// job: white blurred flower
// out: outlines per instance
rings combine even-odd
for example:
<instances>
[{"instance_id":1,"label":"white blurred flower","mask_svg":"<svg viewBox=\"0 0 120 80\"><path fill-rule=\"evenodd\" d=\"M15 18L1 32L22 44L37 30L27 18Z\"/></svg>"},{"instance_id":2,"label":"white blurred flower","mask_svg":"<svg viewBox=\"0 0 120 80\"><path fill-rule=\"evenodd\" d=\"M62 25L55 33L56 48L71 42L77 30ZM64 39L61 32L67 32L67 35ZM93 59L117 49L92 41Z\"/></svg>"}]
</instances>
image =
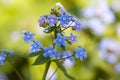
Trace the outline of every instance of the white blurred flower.
<instances>
[{"instance_id":1,"label":"white blurred flower","mask_svg":"<svg viewBox=\"0 0 120 80\"><path fill-rule=\"evenodd\" d=\"M118 42L113 38L105 38L101 40L99 44L99 46L100 50L98 51L99 57L103 59L108 62L108 63L113 64L117 62L119 57L118 55L120 51L120 43Z\"/></svg>"},{"instance_id":2,"label":"white blurred flower","mask_svg":"<svg viewBox=\"0 0 120 80\"><path fill-rule=\"evenodd\" d=\"M103 23L109 24L113 22L114 22L115 18L115 17L114 13L110 10L108 3L106 0L98 0L98 3L94 1L92 2L91 3L88 7L85 8L81 11L83 15L84 16L88 18L92 18L97 16L98 17L103 21L105 22Z\"/></svg>"},{"instance_id":3,"label":"white blurred flower","mask_svg":"<svg viewBox=\"0 0 120 80\"><path fill-rule=\"evenodd\" d=\"M50 77L52 78L50 80L57 80L57 74L55 73L53 76L52 75L54 73L55 69L51 69L51 67L47 73L47 75L45 80L49 80ZM52 76L52 77L51 76Z\"/></svg>"},{"instance_id":4,"label":"white blurred flower","mask_svg":"<svg viewBox=\"0 0 120 80\"><path fill-rule=\"evenodd\" d=\"M91 4L89 7L85 8L81 11L83 15L84 16L90 18L94 16L95 14L94 8Z\"/></svg>"},{"instance_id":5,"label":"white blurred flower","mask_svg":"<svg viewBox=\"0 0 120 80\"><path fill-rule=\"evenodd\" d=\"M100 50L99 49L98 54L101 59L105 59L107 56L107 51L105 50Z\"/></svg>"},{"instance_id":6,"label":"white blurred flower","mask_svg":"<svg viewBox=\"0 0 120 80\"><path fill-rule=\"evenodd\" d=\"M0 73L0 80L8 80L8 79L6 75L2 73Z\"/></svg>"},{"instance_id":7,"label":"white blurred flower","mask_svg":"<svg viewBox=\"0 0 120 80\"><path fill-rule=\"evenodd\" d=\"M63 63L64 66L68 68L72 68L73 67L75 62L73 61L68 60L70 59L66 59Z\"/></svg>"},{"instance_id":8,"label":"white blurred flower","mask_svg":"<svg viewBox=\"0 0 120 80\"><path fill-rule=\"evenodd\" d=\"M116 48L115 51L116 54L120 55L120 43L119 42Z\"/></svg>"},{"instance_id":9,"label":"white blurred flower","mask_svg":"<svg viewBox=\"0 0 120 80\"><path fill-rule=\"evenodd\" d=\"M118 23L117 25L116 32L117 30L117 34L120 38L120 23Z\"/></svg>"},{"instance_id":10,"label":"white blurred flower","mask_svg":"<svg viewBox=\"0 0 120 80\"><path fill-rule=\"evenodd\" d=\"M116 71L116 72L120 72L120 63L115 64L115 67L114 67Z\"/></svg>"},{"instance_id":11,"label":"white blurred flower","mask_svg":"<svg viewBox=\"0 0 120 80\"><path fill-rule=\"evenodd\" d=\"M106 10L106 12L102 15L101 16L101 17L105 23L109 24L115 21L115 17L112 11L108 10Z\"/></svg>"},{"instance_id":12,"label":"white blurred flower","mask_svg":"<svg viewBox=\"0 0 120 80\"><path fill-rule=\"evenodd\" d=\"M117 46L117 42L112 38L105 38L101 40L99 46L100 44L100 49L109 50L115 51L115 50Z\"/></svg>"},{"instance_id":13,"label":"white blurred flower","mask_svg":"<svg viewBox=\"0 0 120 80\"><path fill-rule=\"evenodd\" d=\"M67 51L63 53L63 57L62 58L67 58L65 60L64 59L63 65L68 68L72 68L73 67L75 62L73 58L74 57L70 57L68 58L65 57L71 56L73 54L71 52Z\"/></svg>"},{"instance_id":14,"label":"white blurred flower","mask_svg":"<svg viewBox=\"0 0 120 80\"><path fill-rule=\"evenodd\" d=\"M10 39L13 41L17 41L20 37L20 32L16 30L17 31L13 31L10 35Z\"/></svg>"},{"instance_id":15,"label":"white blurred flower","mask_svg":"<svg viewBox=\"0 0 120 80\"><path fill-rule=\"evenodd\" d=\"M120 12L120 0L112 0L112 9L116 12Z\"/></svg>"},{"instance_id":16,"label":"white blurred flower","mask_svg":"<svg viewBox=\"0 0 120 80\"><path fill-rule=\"evenodd\" d=\"M45 28L37 26L36 29L37 33L39 33L39 35L43 37L44 35L45 37L45 33L43 32Z\"/></svg>"},{"instance_id":17,"label":"white blurred flower","mask_svg":"<svg viewBox=\"0 0 120 80\"><path fill-rule=\"evenodd\" d=\"M117 62L118 60L118 55L114 53L108 53L106 57L107 58L105 58L108 63L113 64Z\"/></svg>"},{"instance_id":18,"label":"white blurred flower","mask_svg":"<svg viewBox=\"0 0 120 80\"><path fill-rule=\"evenodd\" d=\"M90 19L88 22L88 27L92 29L96 35L101 35L103 32L104 34L105 28L104 26L98 18L92 18L94 19Z\"/></svg>"}]
</instances>

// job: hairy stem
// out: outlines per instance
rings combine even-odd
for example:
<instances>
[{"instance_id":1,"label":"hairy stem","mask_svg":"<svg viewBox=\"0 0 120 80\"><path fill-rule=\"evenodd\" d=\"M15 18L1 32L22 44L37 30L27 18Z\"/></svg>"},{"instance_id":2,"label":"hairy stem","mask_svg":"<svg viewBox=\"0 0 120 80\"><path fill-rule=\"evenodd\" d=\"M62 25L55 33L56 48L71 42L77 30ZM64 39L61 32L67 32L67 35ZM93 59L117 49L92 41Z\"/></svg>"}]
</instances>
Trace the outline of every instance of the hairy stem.
<instances>
[{"instance_id":1,"label":"hairy stem","mask_svg":"<svg viewBox=\"0 0 120 80\"><path fill-rule=\"evenodd\" d=\"M74 54L63 58L55 59L51 60L51 62L55 61L64 60L71 57L76 56Z\"/></svg>"}]
</instances>

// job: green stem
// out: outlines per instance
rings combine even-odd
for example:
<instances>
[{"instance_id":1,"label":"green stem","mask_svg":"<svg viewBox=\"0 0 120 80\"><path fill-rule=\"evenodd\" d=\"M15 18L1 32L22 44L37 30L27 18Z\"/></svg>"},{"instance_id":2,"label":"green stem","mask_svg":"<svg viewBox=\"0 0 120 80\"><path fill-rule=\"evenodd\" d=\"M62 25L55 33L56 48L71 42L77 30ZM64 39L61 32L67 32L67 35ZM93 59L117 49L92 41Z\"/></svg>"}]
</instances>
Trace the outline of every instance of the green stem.
<instances>
[{"instance_id":1,"label":"green stem","mask_svg":"<svg viewBox=\"0 0 120 80\"><path fill-rule=\"evenodd\" d=\"M8 61L11 65L16 73L20 79L21 80L23 80L22 76L20 74L17 70L13 65L11 61Z\"/></svg>"},{"instance_id":2,"label":"green stem","mask_svg":"<svg viewBox=\"0 0 120 80\"><path fill-rule=\"evenodd\" d=\"M45 70L42 80L46 80L45 79L47 75L48 69L49 71L50 63L52 62L48 62L47 64L46 62Z\"/></svg>"}]
</instances>

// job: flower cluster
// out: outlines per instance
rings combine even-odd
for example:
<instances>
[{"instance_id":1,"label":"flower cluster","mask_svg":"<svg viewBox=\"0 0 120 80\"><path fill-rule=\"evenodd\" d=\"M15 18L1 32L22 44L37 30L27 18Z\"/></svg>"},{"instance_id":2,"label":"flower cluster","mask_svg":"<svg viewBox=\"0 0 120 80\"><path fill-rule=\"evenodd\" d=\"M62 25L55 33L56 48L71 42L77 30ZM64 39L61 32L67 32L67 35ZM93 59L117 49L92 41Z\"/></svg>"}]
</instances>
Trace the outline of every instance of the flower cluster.
<instances>
[{"instance_id":1,"label":"flower cluster","mask_svg":"<svg viewBox=\"0 0 120 80\"><path fill-rule=\"evenodd\" d=\"M79 21L65 10L62 8L64 7L62 7L58 5L59 6L54 6L51 10L51 14L41 16L38 20L38 22L40 26L40 27L44 27L46 29L50 31L46 32L46 33L54 31L54 29L58 28L57 32L58 30L58 32L62 31L62 28L67 28L71 27L73 31L74 30L75 30L79 32L81 30L81 26L79 25L81 25Z\"/></svg>"},{"instance_id":2,"label":"flower cluster","mask_svg":"<svg viewBox=\"0 0 120 80\"><path fill-rule=\"evenodd\" d=\"M34 34L29 32L28 31L24 32L24 38L23 38L26 43L30 42L31 41L34 43L32 44L31 45L30 51L33 52L43 51L44 52L43 55L44 57L55 58L62 58L65 56L60 57L61 53L60 55L61 52L60 52L55 49L55 45L57 45L57 47L62 48L65 50L64 55L65 53L67 58L68 56L72 57L75 56L76 58L80 58L81 61L82 59L87 57L87 54L84 48L80 47L82 48L77 48L76 50L76 54L72 56L68 55L66 50L67 43L71 45L72 44L75 42L77 42L77 36L72 33L70 33L70 36L65 36L64 31L69 28L72 28L70 29L75 30L79 32L82 29L80 25L81 25L81 24L78 19L77 19L65 10L64 7L59 4L57 4L57 5L51 8L51 14L44 15L39 18L38 21L39 25L44 28L43 32L48 33L54 32L54 35L55 37L53 41L54 44L50 44L50 47L43 47L41 43L38 42L40 41L34 41Z\"/></svg>"},{"instance_id":3,"label":"flower cluster","mask_svg":"<svg viewBox=\"0 0 120 80\"><path fill-rule=\"evenodd\" d=\"M72 58L78 58L82 61L85 58L87 58L87 54L86 50L78 45L78 49L77 47L73 52L66 49L67 48L67 44L72 46L72 44L78 41L76 35L72 33L69 34L69 36L65 35L65 30L69 28L78 32L82 29L81 24L78 19L77 19L65 10L63 6L59 4L56 5L51 8L51 13L46 15L41 16L38 20L39 25L43 28L43 32L49 34L47 33L51 33L53 40L49 47L44 47L39 41L35 41L34 38L34 34L27 31L24 31L24 35L23 40L24 38L25 43L32 42L30 50L32 53L31 52L30 56L34 56L33 57L37 55L38 56L34 62L34 63L32 64L37 65L41 64L46 63L46 65L49 65L51 61L54 61L58 67L59 69L60 67L62 71L66 73L63 74L67 74L64 68L61 64L65 65L63 66L68 66L68 65L72 67L74 63L74 59ZM74 78L69 75L69 77L67 76L70 80L75 80ZM63 51L56 50L59 48L63 49ZM71 64L66 63L66 61L70 63Z\"/></svg>"},{"instance_id":4,"label":"flower cluster","mask_svg":"<svg viewBox=\"0 0 120 80\"><path fill-rule=\"evenodd\" d=\"M45 47L37 40L38 41L34 40L34 38L35 34L28 31L23 31L24 36L23 37L23 41L24 39L25 43L31 43L30 48L30 50L31 54L27 57L31 57L38 56L34 62L33 64L36 65L46 63L46 71L52 61L54 61L60 70L62 70L66 77L67 77L71 80L75 80L74 78L70 76L61 64L64 64L65 61L68 60L72 62L74 60L73 57L78 58L81 60L82 60L87 57L87 53L85 49L81 47L76 48L74 52L76 53L72 53L66 49L67 44L70 45L71 45L76 42L77 42L77 36L72 33L68 36L65 35L65 30L69 28L71 28L71 29L79 32L82 28L81 29L81 24L78 19L77 19L65 10L63 6L59 4L57 4L57 5L51 8L51 10L50 14L45 15L41 16L38 20L39 25L44 28L43 32L46 33L52 33L52 36L54 32L54 38L52 42L49 47ZM0 54L0 65L3 65L6 60L10 62L12 64L10 60L12 54L12 59L14 54L12 51L8 50L2 50ZM64 50L61 52L56 49L61 48ZM43 76L43 80L45 80L44 78ZM43 75L46 76L46 75L47 74ZM56 48L57 47L59 48Z\"/></svg>"},{"instance_id":5,"label":"flower cluster","mask_svg":"<svg viewBox=\"0 0 120 80\"><path fill-rule=\"evenodd\" d=\"M30 47L30 51L33 52L38 52L41 48L42 46L39 41L34 41L34 35L36 35L27 31L23 31L23 33L25 36L23 38L25 42L26 43L31 42L29 41L33 42Z\"/></svg>"}]
</instances>

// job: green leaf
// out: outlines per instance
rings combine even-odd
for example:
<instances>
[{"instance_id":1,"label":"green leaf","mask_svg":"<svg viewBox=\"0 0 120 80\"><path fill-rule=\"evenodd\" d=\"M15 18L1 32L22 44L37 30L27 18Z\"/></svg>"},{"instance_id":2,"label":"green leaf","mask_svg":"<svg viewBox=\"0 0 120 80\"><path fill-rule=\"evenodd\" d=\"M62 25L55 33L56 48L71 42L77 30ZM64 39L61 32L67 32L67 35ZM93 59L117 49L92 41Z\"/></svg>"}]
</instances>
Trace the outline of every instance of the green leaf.
<instances>
[{"instance_id":1,"label":"green leaf","mask_svg":"<svg viewBox=\"0 0 120 80\"><path fill-rule=\"evenodd\" d=\"M68 74L66 70L63 66L59 61L55 61L56 64L59 68L64 74L65 76L71 80L75 80L75 78L74 78Z\"/></svg>"},{"instance_id":2,"label":"green leaf","mask_svg":"<svg viewBox=\"0 0 120 80\"><path fill-rule=\"evenodd\" d=\"M48 57L44 57L43 54L41 55L39 55L34 62L33 65L40 65L46 63L50 61L50 58Z\"/></svg>"},{"instance_id":3,"label":"green leaf","mask_svg":"<svg viewBox=\"0 0 120 80\"><path fill-rule=\"evenodd\" d=\"M41 51L35 52L30 53L28 57L34 57L42 54L43 56L44 51L42 49Z\"/></svg>"}]
</instances>

